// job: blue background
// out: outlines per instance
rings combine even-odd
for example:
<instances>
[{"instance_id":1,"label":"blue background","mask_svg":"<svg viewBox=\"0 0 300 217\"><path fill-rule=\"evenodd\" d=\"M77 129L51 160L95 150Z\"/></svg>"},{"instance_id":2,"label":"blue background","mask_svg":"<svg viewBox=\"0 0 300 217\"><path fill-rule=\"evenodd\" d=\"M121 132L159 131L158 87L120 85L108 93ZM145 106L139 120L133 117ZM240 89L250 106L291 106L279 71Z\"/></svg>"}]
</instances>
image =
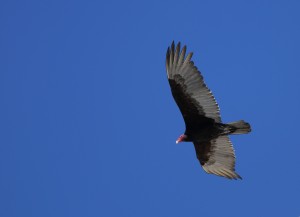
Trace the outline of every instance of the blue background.
<instances>
[{"instance_id":1,"label":"blue background","mask_svg":"<svg viewBox=\"0 0 300 217\"><path fill-rule=\"evenodd\" d=\"M0 216L6 217L19 216L41 217L80 216L204 216L208 217L227 216L300 216L300 157L299 131L300 89L299 83L300 55L300 1L197 1L11 1L0 2L0 103ZM213 92L220 106L223 121L228 122L243 119L251 123L253 130L251 134L231 137L237 154L236 170L243 177L243 181L232 181L204 173L196 158L193 145L189 143L174 144L177 137L184 132L184 122L171 94L165 71L165 53L172 40L188 45L188 51L194 51L193 60L203 74L206 82Z\"/></svg>"}]
</instances>

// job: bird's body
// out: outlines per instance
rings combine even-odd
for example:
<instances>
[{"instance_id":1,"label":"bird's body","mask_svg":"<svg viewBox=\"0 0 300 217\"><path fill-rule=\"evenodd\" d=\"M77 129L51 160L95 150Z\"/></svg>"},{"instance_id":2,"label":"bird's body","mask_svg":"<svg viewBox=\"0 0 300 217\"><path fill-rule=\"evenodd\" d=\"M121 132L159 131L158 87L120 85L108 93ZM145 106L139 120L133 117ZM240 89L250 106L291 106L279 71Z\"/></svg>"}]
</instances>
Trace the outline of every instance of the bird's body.
<instances>
[{"instance_id":1,"label":"bird's body","mask_svg":"<svg viewBox=\"0 0 300 217\"><path fill-rule=\"evenodd\" d=\"M235 171L235 157L233 148L228 136L231 134L243 134L251 131L250 125L243 121L239 121L231 123L225 124L221 122L220 111L213 95L204 82L202 76L191 60L192 52L186 56L186 45L180 50L180 42L175 48L174 41L166 54L166 64L168 80L171 88L172 94L184 118L186 129L185 133L179 137L176 143L184 141L194 143L197 156L203 168L207 173L211 173L231 179L241 178Z\"/></svg>"}]
</instances>

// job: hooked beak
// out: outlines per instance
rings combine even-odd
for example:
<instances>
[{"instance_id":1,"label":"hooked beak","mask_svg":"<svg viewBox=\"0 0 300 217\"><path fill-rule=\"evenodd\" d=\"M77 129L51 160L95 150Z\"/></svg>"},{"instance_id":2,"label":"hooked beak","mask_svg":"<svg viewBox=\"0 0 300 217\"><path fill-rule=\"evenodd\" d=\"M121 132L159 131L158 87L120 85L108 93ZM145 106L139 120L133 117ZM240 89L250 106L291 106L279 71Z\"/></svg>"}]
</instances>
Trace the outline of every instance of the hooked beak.
<instances>
[{"instance_id":1,"label":"hooked beak","mask_svg":"<svg viewBox=\"0 0 300 217\"><path fill-rule=\"evenodd\" d=\"M185 141L186 137L186 135L182 134L184 135L182 135L176 140L176 144L181 143L179 142Z\"/></svg>"}]
</instances>

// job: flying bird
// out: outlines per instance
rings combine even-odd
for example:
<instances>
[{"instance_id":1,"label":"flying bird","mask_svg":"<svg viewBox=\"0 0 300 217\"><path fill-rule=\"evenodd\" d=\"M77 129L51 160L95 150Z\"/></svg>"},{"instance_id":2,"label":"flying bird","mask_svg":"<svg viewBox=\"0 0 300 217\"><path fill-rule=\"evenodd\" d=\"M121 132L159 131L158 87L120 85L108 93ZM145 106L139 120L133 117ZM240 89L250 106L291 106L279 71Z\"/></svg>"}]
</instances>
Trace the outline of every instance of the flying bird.
<instances>
[{"instance_id":1,"label":"flying bird","mask_svg":"<svg viewBox=\"0 0 300 217\"><path fill-rule=\"evenodd\" d=\"M170 48L168 46L166 57L166 67L168 80L170 85L172 94L182 114L186 128L185 132L177 139L176 143L183 142L193 142L198 160L203 168L208 173L213 174L230 179L242 179L240 175L235 172L235 155L233 147L228 135L233 134L245 134L251 131L250 124L242 120L225 124L221 120L219 107L211 91L206 85L200 72L191 60L193 53L186 54L186 45L181 50L180 41L175 49L174 40Z\"/></svg>"}]
</instances>

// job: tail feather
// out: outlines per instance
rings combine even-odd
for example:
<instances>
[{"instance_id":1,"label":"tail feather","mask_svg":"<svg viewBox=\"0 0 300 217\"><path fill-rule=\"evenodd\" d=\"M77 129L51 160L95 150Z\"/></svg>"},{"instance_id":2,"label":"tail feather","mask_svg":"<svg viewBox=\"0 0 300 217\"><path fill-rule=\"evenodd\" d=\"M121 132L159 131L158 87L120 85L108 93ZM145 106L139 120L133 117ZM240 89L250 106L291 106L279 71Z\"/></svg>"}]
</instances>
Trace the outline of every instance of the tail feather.
<instances>
[{"instance_id":1,"label":"tail feather","mask_svg":"<svg viewBox=\"0 0 300 217\"><path fill-rule=\"evenodd\" d=\"M242 120L234 122L232 122L227 124L229 127L232 135L233 134L245 134L251 132L251 128L250 124Z\"/></svg>"}]
</instances>

